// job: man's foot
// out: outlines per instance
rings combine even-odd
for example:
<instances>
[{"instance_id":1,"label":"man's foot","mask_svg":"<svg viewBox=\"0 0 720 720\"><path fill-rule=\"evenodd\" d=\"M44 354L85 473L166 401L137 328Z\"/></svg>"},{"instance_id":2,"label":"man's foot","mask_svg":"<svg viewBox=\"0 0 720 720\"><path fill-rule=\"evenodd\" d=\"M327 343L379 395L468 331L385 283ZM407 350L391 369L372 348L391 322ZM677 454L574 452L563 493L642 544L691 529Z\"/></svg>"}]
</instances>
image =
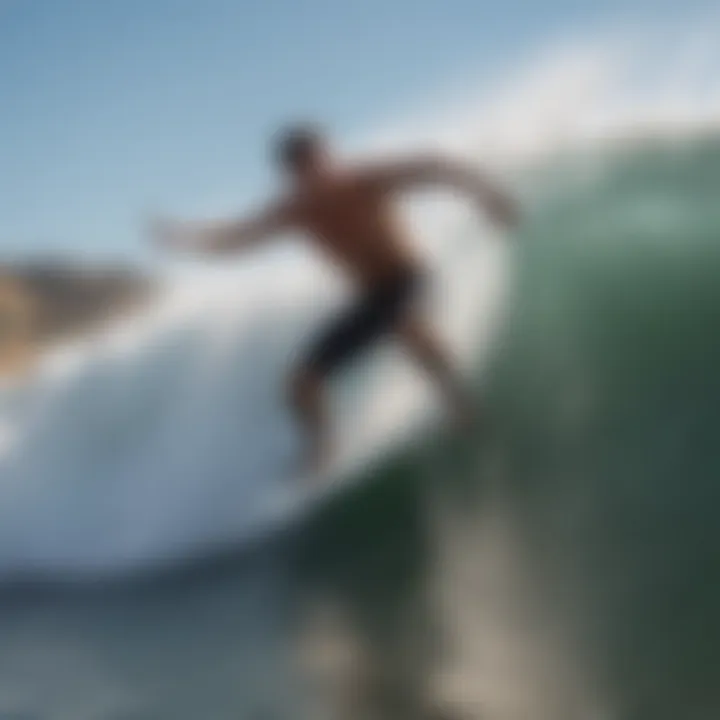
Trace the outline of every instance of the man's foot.
<instances>
[{"instance_id":1,"label":"man's foot","mask_svg":"<svg viewBox=\"0 0 720 720\"><path fill-rule=\"evenodd\" d=\"M312 447L307 450L302 459L299 466L299 472L300 476L304 482L311 485L315 483L319 478L329 467L330 454L326 449L319 447Z\"/></svg>"},{"instance_id":2,"label":"man's foot","mask_svg":"<svg viewBox=\"0 0 720 720\"><path fill-rule=\"evenodd\" d=\"M456 398L451 409L452 416L451 420L455 431L462 435L469 435L478 429L481 420L479 411L469 397L463 396Z\"/></svg>"}]
</instances>

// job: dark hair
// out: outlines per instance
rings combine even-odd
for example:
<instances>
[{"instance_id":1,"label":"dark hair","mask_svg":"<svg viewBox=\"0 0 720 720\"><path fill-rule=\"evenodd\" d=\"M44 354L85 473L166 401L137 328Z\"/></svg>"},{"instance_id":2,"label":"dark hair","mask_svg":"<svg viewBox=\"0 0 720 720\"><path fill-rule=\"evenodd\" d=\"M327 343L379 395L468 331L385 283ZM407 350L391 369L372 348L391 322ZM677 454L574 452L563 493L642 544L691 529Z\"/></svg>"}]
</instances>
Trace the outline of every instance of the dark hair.
<instances>
[{"instance_id":1,"label":"dark hair","mask_svg":"<svg viewBox=\"0 0 720 720\"><path fill-rule=\"evenodd\" d=\"M317 126L309 124L297 124L285 128L277 134L274 146L275 159L282 166L286 168L294 168L302 165L309 160L323 142L323 134Z\"/></svg>"}]
</instances>

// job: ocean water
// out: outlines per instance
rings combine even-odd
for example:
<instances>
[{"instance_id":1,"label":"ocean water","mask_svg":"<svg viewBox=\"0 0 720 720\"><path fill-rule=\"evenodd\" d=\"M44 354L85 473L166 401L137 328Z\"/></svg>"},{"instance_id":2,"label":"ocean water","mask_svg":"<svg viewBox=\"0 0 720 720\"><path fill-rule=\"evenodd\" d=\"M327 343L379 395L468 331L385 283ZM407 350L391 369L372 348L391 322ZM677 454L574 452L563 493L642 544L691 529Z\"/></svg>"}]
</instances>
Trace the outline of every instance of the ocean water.
<instances>
[{"instance_id":1,"label":"ocean water","mask_svg":"<svg viewBox=\"0 0 720 720\"><path fill-rule=\"evenodd\" d=\"M228 273L169 278L165 301L131 327L59 353L25 384L3 387L0 402L0 718L64 720L480 717L490 720L705 720L720 714L720 526L716 517L720 496L720 344L718 340L720 135L694 127L686 104L681 120L650 138L627 119L647 117L634 107L609 125L625 139L609 142L598 129L558 145L539 119L524 130L522 151L500 166L525 200L528 215L516 238L500 238L453 206L423 205L409 209L422 243L438 267L429 312L472 380L487 421L471 441L413 425L438 412L432 395L394 347L383 347L348 376L334 395L346 458L362 457L362 482L297 522L258 536L266 501L283 488L296 443L277 386L298 342L343 293L309 257L274 259ZM565 112L565 139L588 124ZM568 108L587 107L568 89Z\"/></svg>"}]
</instances>

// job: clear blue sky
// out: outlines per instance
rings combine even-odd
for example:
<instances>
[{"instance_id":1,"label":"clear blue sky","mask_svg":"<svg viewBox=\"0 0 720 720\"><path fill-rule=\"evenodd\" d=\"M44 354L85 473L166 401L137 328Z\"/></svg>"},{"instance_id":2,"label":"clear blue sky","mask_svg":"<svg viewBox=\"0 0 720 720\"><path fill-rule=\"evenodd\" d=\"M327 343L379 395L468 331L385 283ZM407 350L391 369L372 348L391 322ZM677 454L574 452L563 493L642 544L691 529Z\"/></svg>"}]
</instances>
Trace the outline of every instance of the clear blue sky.
<instances>
[{"instance_id":1,"label":"clear blue sky","mask_svg":"<svg viewBox=\"0 0 720 720\"><path fill-rule=\"evenodd\" d=\"M187 200L209 196L244 199L270 183L265 143L269 133L287 118L305 117L322 120L342 137L398 115L404 103L431 96L448 80L511 58L518 50L564 30L592 28L595 21L631 5L642 15L644 8L672 7L671 0L607 0L603 3L579 0L317 0L0 0L0 257L71 250L95 256L142 256L144 251L136 220L147 203L177 209Z\"/></svg>"}]
</instances>

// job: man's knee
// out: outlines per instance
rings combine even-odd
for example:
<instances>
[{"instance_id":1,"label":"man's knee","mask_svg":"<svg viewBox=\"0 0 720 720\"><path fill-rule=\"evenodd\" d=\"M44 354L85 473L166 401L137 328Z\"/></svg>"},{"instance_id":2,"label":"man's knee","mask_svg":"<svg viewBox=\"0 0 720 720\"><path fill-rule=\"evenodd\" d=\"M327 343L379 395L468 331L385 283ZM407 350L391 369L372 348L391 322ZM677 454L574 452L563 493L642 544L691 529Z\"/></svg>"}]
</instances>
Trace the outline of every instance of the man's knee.
<instances>
[{"instance_id":1,"label":"man's knee","mask_svg":"<svg viewBox=\"0 0 720 720\"><path fill-rule=\"evenodd\" d=\"M293 371L289 377L286 391L288 400L291 406L295 408L304 408L316 397L319 392L321 384L321 378L311 369L304 366Z\"/></svg>"}]
</instances>

